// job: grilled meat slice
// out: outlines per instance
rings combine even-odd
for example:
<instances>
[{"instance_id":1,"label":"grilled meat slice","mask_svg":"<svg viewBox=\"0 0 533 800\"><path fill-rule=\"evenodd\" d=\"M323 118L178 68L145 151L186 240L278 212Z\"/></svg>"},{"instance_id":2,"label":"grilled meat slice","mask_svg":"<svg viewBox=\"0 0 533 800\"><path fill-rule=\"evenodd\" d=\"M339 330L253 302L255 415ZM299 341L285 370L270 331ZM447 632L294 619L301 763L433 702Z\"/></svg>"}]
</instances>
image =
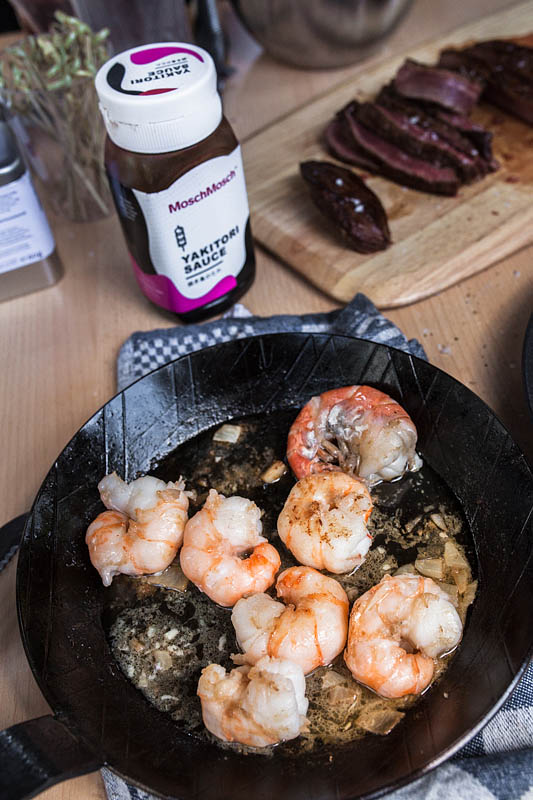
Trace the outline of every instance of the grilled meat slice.
<instances>
[{"instance_id":1,"label":"grilled meat slice","mask_svg":"<svg viewBox=\"0 0 533 800\"><path fill-rule=\"evenodd\" d=\"M376 174L380 174L380 162L372 158L358 146L351 134L349 123L343 114L338 114L329 124L325 131L325 141L332 155L340 160Z\"/></svg>"},{"instance_id":2,"label":"grilled meat slice","mask_svg":"<svg viewBox=\"0 0 533 800\"><path fill-rule=\"evenodd\" d=\"M450 143L454 149L458 150L474 159L481 158L485 163L484 167L487 172L495 171L498 167L498 163L493 159L492 146L493 133L473 122L467 116L445 110L433 104L419 103L404 98L396 93L391 83L381 89L376 99L377 104L386 108L405 114L410 121L423 128L438 135L438 137Z\"/></svg>"},{"instance_id":3,"label":"grilled meat slice","mask_svg":"<svg viewBox=\"0 0 533 800\"><path fill-rule=\"evenodd\" d=\"M455 70L464 77L469 76L483 80L485 85L482 97L489 103L518 117L529 124L533 124L533 49L503 40L492 40L459 50L447 49L440 54L439 64L448 69Z\"/></svg>"},{"instance_id":4,"label":"grilled meat slice","mask_svg":"<svg viewBox=\"0 0 533 800\"><path fill-rule=\"evenodd\" d=\"M421 64L411 59L407 59L397 73L394 79L394 88L400 95L413 99L435 103L449 110L462 114L468 114L477 102L483 89L483 85L476 80L471 79L451 70Z\"/></svg>"},{"instance_id":5,"label":"grilled meat slice","mask_svg":"<svg viewBox=\"0 0 533 800\"><path fill-rule=\"evenodd\" d=\"M407 153L440 166L451 166L465 182L470 182L481 178L488 172L488 165L478 154L474 155L467 154L456 148L438 133L435 126L425 127L415 121L416 117L408 113L383 107L376 103L362 103L357 110L357 119L368 128L377 133L383 138L398 146Z\"/></svg>"},{"instance_id":6,"label":"grilled meat slice","mask_svg":"<svg viewBox=\"0 0 533 800\"><path fill-rule=\"evenodd\" d=\"M341 112L348 124L351 136L355 143L357 152L362 151L369 159L378 163L379 167L379 174L383 175L400 184L431 193L449 195L456 195L460 182L459 177L452 167L441 167L407 153L396 145L384 139L362 124L357 118L357 112L360 104L353 100Z\"/></svg>"}]
</instances>

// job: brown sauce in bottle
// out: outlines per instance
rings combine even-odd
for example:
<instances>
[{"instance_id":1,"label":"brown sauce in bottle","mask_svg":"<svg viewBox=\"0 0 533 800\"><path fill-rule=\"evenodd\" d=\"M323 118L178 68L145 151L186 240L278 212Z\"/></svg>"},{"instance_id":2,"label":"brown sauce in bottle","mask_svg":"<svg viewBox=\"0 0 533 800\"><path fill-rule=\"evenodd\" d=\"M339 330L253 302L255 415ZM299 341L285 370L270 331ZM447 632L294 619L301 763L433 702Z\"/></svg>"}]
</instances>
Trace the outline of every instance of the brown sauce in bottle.
<instances>
[{"instance_id":1,"label":"brown sauce in bottle","mask_svg":"<svg viewBox=\"0 0 533 800\"><path fill-rule=\"evenodd\" d=\"M136 48L113 58L98 73L96 84L108 133L105 148L105 162L112 191L137 281L149 299L188 322L199 320L217 313L232 305L250 287L255 275L255 261L240 149L232 128L222 114L214 67L208 54L193 45L170 44Z\"/></svg>"}]
</instances>

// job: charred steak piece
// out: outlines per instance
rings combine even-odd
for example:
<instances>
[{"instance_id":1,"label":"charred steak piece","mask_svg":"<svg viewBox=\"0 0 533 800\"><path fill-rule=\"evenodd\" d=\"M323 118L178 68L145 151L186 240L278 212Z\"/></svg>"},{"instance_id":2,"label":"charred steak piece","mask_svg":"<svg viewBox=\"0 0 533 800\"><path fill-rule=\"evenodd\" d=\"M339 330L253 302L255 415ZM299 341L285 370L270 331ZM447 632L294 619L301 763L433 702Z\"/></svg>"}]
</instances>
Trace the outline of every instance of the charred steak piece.
<instances>
[{"instance_id":1,"label":"charred steak piece","mask_svg":"<svg viewBox=\"0 0 533 800\"><path fill-rule=\"evenodd\" d=\"M455 195L460 184L459 178L453 167L441 167L407 153L396 145L382 138L361 123L357 118L357 113L360 106L356 101L352 101L343 110L344 117L348 123L350 132L358 151L362 151L366 156L379 164L379 174L383 175L400 184L431 193L449 195Z\"/></svg>"},{"instance_id":2,"label":"charred steak piece","mask_svg":"<svg viewBox=\"0 0 533 800\"><path fill-rule=\"evenodd\" d=\"M524 46L508 40L492 40L479 43L469 48L469 52L488 66L492 75L499 72L511 73L529 82L533 80L533 48Z\"/></svg>"},{"instance_id":3,"label":"charred steak piece","mask_svg":"<svg viewBox=\"0 0 533 800\"><path fill-rule=\"evenodd\" d=\"M496 40L481 43L461 50L446 49L440 55L439 64L449 69L456 70L463 76L471 76L484 79L485 85L482 97L489 103L518 117L529 124L533 124L533 49L521 46L509 41Z\"/></svg>"},{"instance_id":4,"label":"charred steak piece","mask_svg":"<svg viewBox=\"0 0 533 800\"><path fill-rule=\"evenodd\" d=\"M456 149L474 158L481 157L486 163L487 171L493 171L497 166L493 159L492 150L492 143L493 133L474 123L467 117L435 106L421 105L402 97L396 93L393 86L389 84L382 88L377 96L376 101L379 105L407 115L410 121L422 127L431 132L435 132L438 136L448 142Z\"/></svg>"},{"instance_id":5,"label":"charred steak piece","mask_svg":"<svg viewBox=\"0 0 533 800\"><path fill-rule=\"evenodd\" d=\"M448 48L440 52L437 67L457 72L462 76L471 80L476 81L481 84L484 88L490 77L490 68L484 63L468 53L467 49L463 50L456 50L452 48Z\"/></svg>"},{"instance_id":6,"label":"charred steak piece","mask_svg":"<svg viewBox=\"0 0 533 800\"><path fill-rule=\"evenodd\" d=\"M533 126L533 82L529 82L521 79L515 76L503 77L500 73L497 81L492 79L488 83L484 95L484 99L491 104L515 116Z\"/></svg>"},{"instance_id":7,"label":"charred steak piece","mask_svg":"<svg viewBox=\"0 0 533 800\"><path fill-rule=\"evenodd\" d=\"M437 119L445 123L463 137L468 139L486 163L489 172L498 170L498 162L493 158L492 147L493 133L487 130L480 125L471 121L468 117L439 109L437 113Z\"/></svg>"},{"instance_id":8,"label":"charred steak piece","mask_svg":"<svg viewBox=\"0 0 533 800\"><path fill-rule=\"evenodd\" d=\"M340 160L376 174L380 174L380 162L372 158L359 148L352 136L349 124L343 114L338 115L330 122L325 131L325 138L326 144L332 155Z\"/></svg>"},{"instance_id":9,"label":"charred steak piece","mask_svg":"<svg viewBox=\"0 0 533 800\"><path fill-rule=\"evenodd\" d=\"M339 229L349 243L351 248L361 253L370 253L385 249L390 244L391 240L385 211L377 195L356 175L351 171L328 162L308 161L300 164L301 175L309 186L312 200L320 211Z\"/></svg>"},{"instance_id":10,"label":"charred steak piece","mask_svg":"<svg viewBox=\"0 0 533 800\"><path fill-rule=\"evenodd\" d=\"M529 81L533 80L533 48L524 46L509 40L490 40L481 42L458 51L450 49L442 52L447 53L466 53L469 57L477 62L480 76L485 70L489 77L496 73L513 74Z\"/></svg>"},{"instance_id":11,"label":"charred steak piece","mask_svg":"<svg viewBox=\"0 0 533 800\"><path fill-rule=\"evenodd\" d=\"M462 114L468 114L477 102L483 89L483 85L476 80L472 80L451 70L423 65L408 58L397 73L394 79L394 88L400 95L413 99L435 103L449 110Z\"/></svg>"},{"instance_id":12,"label":"charred steak piece","mask_svg":"<svg viewBox=\"0 0 533 800\"><path fill-rule=\"evenodd\" d=\"M458 150L440 136L435 126L429 128L419 124L416 117L407 113L382 107L377 103L362 103L356 113L357 119L367 127L409 154L430 162L438 166L448 166L453 168L465 182L470 182L481 178L488 172L488 164L477 154L473 156Z\"/></svg>"}]
</instances>

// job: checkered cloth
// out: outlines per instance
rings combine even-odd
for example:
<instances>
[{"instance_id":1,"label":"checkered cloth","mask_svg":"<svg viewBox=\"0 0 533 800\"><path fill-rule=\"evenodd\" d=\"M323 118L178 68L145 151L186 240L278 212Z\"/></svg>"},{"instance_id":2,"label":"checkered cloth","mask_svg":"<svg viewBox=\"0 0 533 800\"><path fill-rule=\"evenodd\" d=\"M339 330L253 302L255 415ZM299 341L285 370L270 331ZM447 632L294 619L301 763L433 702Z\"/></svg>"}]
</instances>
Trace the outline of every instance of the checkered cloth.
<instances>
[{"instance_id":1,"label":"checkered cloth","mask_svg":"<svg viewBox=\"0 0 533 800\"><path fill-rule=\"evenodd\" d=\"M492 719L454 758L422 778L389 795L390 800L511 800L533 800L533 665L530 664L514 692ZM118 389L122 388L156 368L182 355L228 340L266 333L290 331L345 334L378 342L400 349L422 358L426 357L423 348L417 340L408 340L399 329L383 316L367 298L360 294L343 309L324 314L313 314L298 316L253 317L243 306L237 305L223 319L213 322L133 334L122 347L118 359ZM102 773L109 800L154 800L153 796L129 785L107 768Z\"/></svg>"},{"instance_id":2,"label":"checkered cloth","mask_svg":"<svg viewBox=\"0 0 533 800\"><path fill-rule=\"evenodd\" d=\"M220 320L199 324L145 332L135 332L123 345L118 357L118 390L122 389L140 377L178 357L222 342L256 335L291 331L309 333L336 333L367 339L405 351L422 358L426 358L423 348L416 339L408 340L400 330L382 315L365 295L359 294L345 308L322 314L292 315L281 315L268 318L253 317L244 306L237 304Z\"/></svg>"}]
</instances>

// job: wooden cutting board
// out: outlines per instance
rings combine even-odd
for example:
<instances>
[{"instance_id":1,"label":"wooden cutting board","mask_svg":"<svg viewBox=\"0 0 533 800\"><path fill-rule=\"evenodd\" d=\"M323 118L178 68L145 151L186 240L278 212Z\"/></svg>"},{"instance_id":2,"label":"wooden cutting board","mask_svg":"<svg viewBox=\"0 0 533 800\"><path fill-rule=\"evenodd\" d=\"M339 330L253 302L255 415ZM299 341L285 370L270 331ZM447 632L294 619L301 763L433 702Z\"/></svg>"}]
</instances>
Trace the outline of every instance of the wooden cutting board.
<instances>
[{"instance_id":1,"label":"wooden cutting board","mask_svg":"<svg viewBox=\"0 0 533 800\"><path fill-rule=\"evenodd\" d=\"M527 2L463 27L439 39L362 71L360 66L356 75L250 138L243 147L254 237L266 248L337 300L348 301L360 290L369 296L380 308L397 307L422 299L479 271L533 240L533 128L489 106L477 108L471 117L494 132L494 153L501 165L499 171L470 186L462 187L455 198L430 195L405 188L379 177L368 176L368 185L378 194L387 212L394 244L379 254L361 255L349 249L316 210L299 175L299 162L310 159L333 159L324 148L320 137L331 116L352 98L371 99L389 81L407 56L426 63L435 63L441 48L487 39L520 36L533 31L533 2Z\"/></svg>"}]
</instances>

